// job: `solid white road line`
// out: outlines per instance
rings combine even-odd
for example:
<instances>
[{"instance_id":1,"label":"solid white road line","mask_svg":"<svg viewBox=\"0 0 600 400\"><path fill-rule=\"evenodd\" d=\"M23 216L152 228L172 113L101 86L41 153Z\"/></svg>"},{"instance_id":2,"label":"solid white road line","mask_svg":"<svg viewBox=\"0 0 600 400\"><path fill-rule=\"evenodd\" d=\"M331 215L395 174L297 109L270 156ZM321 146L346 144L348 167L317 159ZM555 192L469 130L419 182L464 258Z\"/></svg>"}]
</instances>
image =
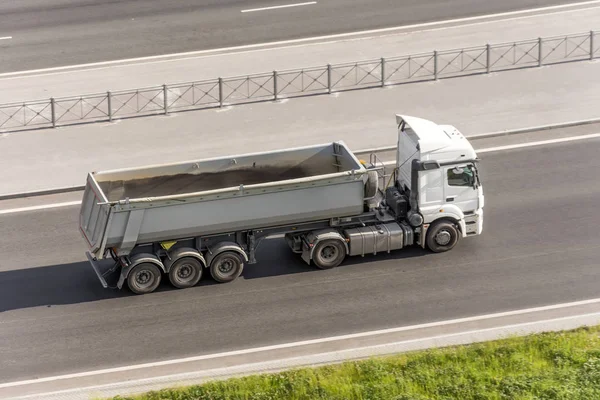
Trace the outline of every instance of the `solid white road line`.
<instances>
[{"instance_id":1,"label":"solid white road line","mask_svg":"<svg viewBox=\"0 0 600 400\"><path fill-rule=\"evenodd\" d=\"M81 201L70 201L72 202L67 202L51 204L34 206L26 207L11 209L4 210L0 210L0 215L31 211L55 208L65 207L79 205L81 204Z\"/></svg>"},{"instance_id":2,"label":"solid white road line","mask_svg":"<svg viewBox=\"0 0 600 400\"><path fill-rule=\"evenodd\" d=\"M482 153L498 151L504 151L514 149L531 147L551 144L575 141L597 138L600 137L600 133L582 135L541 141L522 143L511 145L480 149L476 149L476 153ZM0 210L0 215L5 214L9 214L39 210L80 205L82 201L73 201L61 203L35 206L12 209ZM391 165L395 163L395 161L383 162L387 165ZM360 150L356 152L360 153Z\"/></svg>"},{"instance_id":3,"label":"solid white road line","mask_svg":"<svg viewBox=\"0 0 600 400\"><path fill-rule=\"evenodd\" d=\"M0 37L0 40L7 40L12 39L12 36L8 36L4 37Z\"/></svg>"},{"instance_id":4,"label":"solid white road line","mask_svg":"<svg viewBox=\"0 0 600 400\"><path fill-rule=\"evenodd\" d=\"M532 142L523 143L511 145L502 146L480 149L475 149L477 154L498 151L504 151L514 149L524 148L545 145L566 142L576 141L596 138L600 137L600 133L596 133L594 134L583 135L564 138ZM385 161L382 163L386 166L390 166L396 163L395 159L390 161Z\"/></svg>"},{"instance_id":5,"label":"solid white road line","mask_svg":"<svg viewBox=\"0 0 600 400\"><path fill-rule=\"evenodd\" d=\"M302 341L281 344L213 354L176 359L119 367L41 378L0 384L0 389L67 379L84 377L142 369L219 358L262 352L336 341L366 337L413 330L444 326L462 323L486 320L497 318L561 309L585 305L600 303L600 298L531 308L476 316L409 326L385 329Z\"/></svg>"},{"instance_id":6,"label":"solid white road line","mask_svg":"<svg viewBox=\"0 0 600 400\"><path fill-rule=\"evenodd\" d=\"M0 74L0 78L17 77L21 75L37 73L44 74L55 72L92 67L106 67L119 64L124 64L138 62L151 63L170 58L191 57L220 52L230 52L240 50L246 50L278 45L286 45L303 43L313 41L348 38L356 36L391 32L405 30L411 30L421 28L431 28L448 24L473 22L496 18L515 17L531 14L567 9L572 9L577 12L577 7L591 5L591 6L600 5L600 0L591 0L582 2L536 8L471 17L444 20L433 22L399 26L394 27L360 31L329 35L309 37L305 38L261 43L254 44L213 49L169 54L99 62L41 69L12 72ZM533 17L537 15L530 15Z\"/></svg>"},{"instance_id":7,"label":"solid white road line","mask_svg":"<svg viewBox=\"0 0 600 400\"><path fill-rule=\"evenodd\" d=\"M477 153L482 153L498 151L502 151L514 149L545 145L559 143L597 138L600 137L600 133L596 133L594 134L582 135L548 140L532 142L501 146L489 148L484 149L476 150Z\"/></svg>"},{"instance_id":8,"label":"solid white road line","mask_svg":"<svg viewBox=\"0 0 600 400\"><path fill-rule=\"evenodd\" d=\"M278 9L303 6L310 5L318 4L315 0L310 2L299 3L283 5L266 7L251 9L241 10L242 13L255 12L260 11L264 11Z\"/></svg>"}]
</instances>

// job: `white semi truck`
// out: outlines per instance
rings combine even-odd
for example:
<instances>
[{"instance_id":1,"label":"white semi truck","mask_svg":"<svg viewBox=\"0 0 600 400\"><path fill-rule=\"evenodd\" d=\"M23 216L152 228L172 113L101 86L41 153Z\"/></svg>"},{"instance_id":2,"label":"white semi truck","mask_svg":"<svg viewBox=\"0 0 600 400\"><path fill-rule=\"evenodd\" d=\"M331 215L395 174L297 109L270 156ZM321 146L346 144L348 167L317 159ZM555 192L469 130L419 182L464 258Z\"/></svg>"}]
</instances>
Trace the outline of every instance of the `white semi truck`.
<instances>
[{"instance_id":1,"label":"white semi truck","mask_svg":"<svg viewBox=\"0 0 600 400\"><path fill-rule=\"evenodd\" d=\"M325 270L340 265L346 257L394 251L415 245L437 252L449 251L462 238L482 234L484 197L477 166L478 158L469 141L453 126L441 125L419 118L397 114L398 138L395 165L390 166L391 174L383 174L384 166L373 156L370 162L360 161L343 142L137 168L89 173L80 212L80 231L88 247L86 255L103 286L121 288L126 284L136 295L153 292L165 276L175 288L193 287L208 272L218 282L231 282L240 275L245 265L256 263L256 250L263 238L283 234L290 248L308 264ZM111 275L116 285L109 285L108 280Z\"/></svg>"}]
</instances>

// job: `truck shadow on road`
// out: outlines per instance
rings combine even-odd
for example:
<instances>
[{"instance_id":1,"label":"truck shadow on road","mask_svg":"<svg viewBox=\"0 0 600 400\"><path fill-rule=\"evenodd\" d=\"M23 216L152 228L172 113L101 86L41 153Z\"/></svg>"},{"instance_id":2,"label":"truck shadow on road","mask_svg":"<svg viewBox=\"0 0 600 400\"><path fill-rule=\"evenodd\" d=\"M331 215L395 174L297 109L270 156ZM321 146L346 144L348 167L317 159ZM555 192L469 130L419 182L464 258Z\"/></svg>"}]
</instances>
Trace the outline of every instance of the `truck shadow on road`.
<instances>
[{"instance_id":1,"label":"truck shadow on road","mask_svg":"<svg viewBox=\"0 0 600 400\"><path fill-rule=\"evenodd\" d=\"M103 288L89 264L85 261L74 263L0 272L0 312L36 307L50 307L132 297L137 297L125 287L121 290ZM332 271L322 271L303 262L299 255L291 253L284 241L275 239L264 242L257 255L258 263L253 265L246 265L241 277L235 283L240 290L247 290L249 285L254 285L253 280L263 278L297 274L311 274L310 278L316 282ZM429 253L419 248L411 248L389 254L370 255L365 257L349 257L339 268L345 268L375 261L396 260L419 257ZM197 286L208 286L219 285L229 291L230 284L219 284L211 278L209 272L205 271L203 278ZM162 283L155 293L180 292L169 283L167 277L163 276Z\"/></svg>"},{"instance_id":2,"label":"truck shadow on road","mask_svg":"<svg viewBox=\"0 0 600 400\"><path fill-rule=\"evenodd\" d=\"M262 278L299 273L314 273L315 279L323 276L328 271L322 271L316 268L314 264L308 265L302 260L300 255L292 253L284 240L273 239L264 242L259 249L257 256L258 263L254 265L247 265L242 275L244 279L251 279ZM431 253L416 247L393 252L389 254L367 255L363 257L358 256L346 258L342 265L336 268L344 268L375 261L396 260L418 257L420 257Z\"/></svg>"}]
</instances>

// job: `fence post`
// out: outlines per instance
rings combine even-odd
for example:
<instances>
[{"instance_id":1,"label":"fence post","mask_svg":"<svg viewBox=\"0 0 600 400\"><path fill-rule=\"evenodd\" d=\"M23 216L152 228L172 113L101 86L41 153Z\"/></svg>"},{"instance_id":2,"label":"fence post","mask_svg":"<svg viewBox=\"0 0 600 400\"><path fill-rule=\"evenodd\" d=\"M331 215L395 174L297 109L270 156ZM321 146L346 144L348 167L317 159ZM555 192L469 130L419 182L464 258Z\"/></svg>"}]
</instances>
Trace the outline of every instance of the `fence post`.
<instances>
[{"instance_id":1,"label":"fence post","mask_svg":"<svg viewBox=\"0 0 600 400\"><path fill-rule=\"evenodd\" d=\"M542 66L543 51L542 46L543 40L540 36L538 39L538 66Z\"/></svg>"},{"instance_id":2,"label":"fence post","mask_svg":"<svg viewBox=\"0 0 600 400\"><path fill-rule=\"evenodd\" d=\"M594 31L590 31L590 60L593 60L594 58Z\"/></svg>"},{"instance_id":3,"label":"fence post","mask_svg":"<svg viewBox=\"0 0 600 400\"><path fill-rule=\"evenodd\" d=\"M273 71L273 78L274 96L274 100L277 101L278 99L278 95L277 78L277 71Z\"/></svg>"},{"instance_id":4,"label":"fence post","mask_svg":"<svg viewBox=\"0 0 600 400\"><path fill-rule=\"evenodd\" d=\"M327 64L327 73L328 89L328 93L331 94L332 92L332 69L331 64Z\"/></svg>"},{"instance_id":5,"label":"fence post","mask_svg":"<svg viewBox=\"0 0 600 400\"><path fill-rule=\"evenodd\" d=\"M165 115L168 115L168 94L167 85L165 84L163 84L163 88L164 112Z\"/></svg>"},{"instance_id":6,"label":"fence post","mask_svg":"<svg viewBox=\"0 0 600 400\"><path fill-rule=\"evenodd\" d=\"M223 95L223 80L222 78L218 78L219 94L219 102L221 109L223 106L223 100L224 102Z\"/></svg>"},{"instance_id":7,"label":"fence post","mask_svg":"<svg viewBox=\"0 0 600 400\"><path fill-rule=\"evenodd\" d=\"M381 60L381 87L384 87L385 85L385 58L382 57Z\"/></svg>"},{"instance_id":8,"label":"fence post","mask_svg":"<svg viewBox=\"0 0 600 400\"><path fill-rule=\"evenodd\" d=\"M108 113L109 122L112 122L112 96L110 91L107 91L107 115Z\"/></svg>"},{"instance_id":9,"label":"fence post","mask_svg":"<svg viewBox=\"0 0 600 400\"><path fill-rule=\"evenodd\" d=\"M53 97L50 99L51 111L51 115L52 127L55 128L56 126L56 119L55 104L55 100Z\"/></svg>"},{"instance_id":10,"label":"fence post","mask_svg":"<svg viewBox=\"0 0 600 400\"><path fill-rule=\"evenodd\" d=\"M489 75L491 68L491 46L488 44L486 44L486 70Z\"/></svg>"},{"instance_id":11,"label":"fence post","mask_svg":"<svg viewBox=\"0 0 600 400\"><path fill-rule=\"evenodd\" d=\"M434 80L438 80L438 52L436 51L433 52L434 62Z\"/></svg>"}]
</instances>

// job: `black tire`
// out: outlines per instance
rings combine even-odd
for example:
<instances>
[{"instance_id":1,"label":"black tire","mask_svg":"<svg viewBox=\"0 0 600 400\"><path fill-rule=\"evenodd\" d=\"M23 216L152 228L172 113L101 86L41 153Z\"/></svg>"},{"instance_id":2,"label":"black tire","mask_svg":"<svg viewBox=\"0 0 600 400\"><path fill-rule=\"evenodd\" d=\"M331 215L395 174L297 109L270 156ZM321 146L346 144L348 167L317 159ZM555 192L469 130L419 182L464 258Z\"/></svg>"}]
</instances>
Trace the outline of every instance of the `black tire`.
<instances>
[{"instance_id":1,"label":"black tire","mask_svg":"<svg viewBox=\"0 0 600 400\"><path fill-rule=\"evenodd\" d=\"M201 280L203 269L203 264L196 258L187 256L180 258L173 263L169 271L169 280L174 287L181 289L195 286Z\"/></svg>"},{"instance_id":2,"label":"black tire","mask_svg":"<svg viewBox=\"0 0 600 400\"><path fill-rule=\"evenodd\" d=\"M328 239L318 243L313 252L313 260L316 266L320 269L330 269L338 266L342 263L346 256L346 249L344 245L340 240Z\"/></svg>"},{"instance_id":3,"label":"black tire","mask_svg":"<svg viewBox=\"0 0 600 400\"><path fill-rule=\"evenodd\" d=\"M427 245L430 250L437 253L445 252L451 250L458 243L460 236L459 230L454 223L447 221L441 221L433 224L427 231Z\"/></svg>"},{"instance_id":4,"label":"black tire","mask_svg":"<svg viewBox=\"0 0 600 400\"><path fill-rule=\"evenodd\" d=\"M242 273L244 264L242 257L239 253L232 251L226 251L219 254L212 260L210 268L211 275L217 282L224 283L233 281Z\"/></svg>"},{"instance_id":5,"label":"black tire","mask_svg":"<svg viewBox=\"0 0 600 400\"><path fill-rule=\"evenodd\" d=\"M153 292L160 284L162 277L162 272L159 267L152 263L141 263L135 266L128 274L127 281L128 286L131 291L136 294L145 294Z\"/></svg>"}]
</instances>

